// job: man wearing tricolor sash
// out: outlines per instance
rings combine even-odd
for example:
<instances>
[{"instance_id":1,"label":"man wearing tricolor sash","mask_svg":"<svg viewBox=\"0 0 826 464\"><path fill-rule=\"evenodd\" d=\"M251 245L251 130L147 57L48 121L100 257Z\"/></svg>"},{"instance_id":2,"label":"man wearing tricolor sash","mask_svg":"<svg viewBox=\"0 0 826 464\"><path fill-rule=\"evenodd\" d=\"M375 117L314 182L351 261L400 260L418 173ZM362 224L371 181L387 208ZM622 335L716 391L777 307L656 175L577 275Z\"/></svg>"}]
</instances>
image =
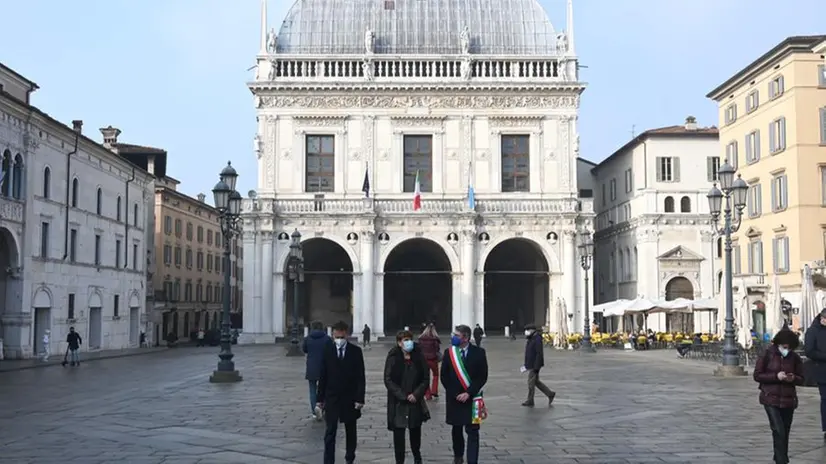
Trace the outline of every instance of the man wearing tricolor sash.
<instances>
[{"instance_id":1,"label":"man wearing tricolor sash","mask_svg":"<svg viewBox=\"0 0 826 464\"><path fill-rule=\"evenodd\" d=\"M452 427L451 433L454 456L454 464L464 464L465 449L467 449L467 464L478 464L479 446L479 433L480 425L487 416L487 410L482 395L482 390L488 378L488 367L485 350L469 343L472 335L471 328L466 325L460 325L455 327L451 340L451 347L444 352L441 370L441 382L445 390L446 408L446 423ZM467 445L465 448L465 433L467 437Z\"/></svg>"}]
</instances>

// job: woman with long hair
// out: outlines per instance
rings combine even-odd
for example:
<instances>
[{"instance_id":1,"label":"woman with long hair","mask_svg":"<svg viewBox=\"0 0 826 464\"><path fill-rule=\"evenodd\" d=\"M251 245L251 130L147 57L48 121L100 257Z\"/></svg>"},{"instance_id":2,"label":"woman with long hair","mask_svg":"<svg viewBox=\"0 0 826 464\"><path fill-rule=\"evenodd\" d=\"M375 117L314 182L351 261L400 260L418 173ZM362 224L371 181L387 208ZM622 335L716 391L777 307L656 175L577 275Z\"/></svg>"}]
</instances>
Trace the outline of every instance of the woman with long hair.
<instances>
[{"instance_id":1,"label":"woman with long hair","mask_svg":"<svg viewBox=\"0 0 826 464\"><path fill-rule=\"evenodd\" d=\"M410 445L415 464L422 464L421 447L421 425L431 417L424 398L429 378L427 365L421 352L413 340L413 334L409 331L400 331L396 337L397 343L387 355L384 372L384 382L388 392L387 405L388 430L393 432L395 463L400 464L404 463L406 451L405 436L407 430L410 436Z\"/></svg>"},{"instance_id":2,"label":"woman with long hair","mask_svg":"<svg viewBox=\"0 0 826 464\"><path fill-rule=\"evenodd\" d=\"M760 384L759 402L765 407L773 437L774 462L778 464L789 464L788 454L789 438L794 412L798 404L796 388L804 383L802 358L794 351L799 345L799 337L785 326L775 336L770 346L763 355L756 363L753 375L754 380Z\"/></svg>"},{"instance_id":3,"label":"woman with long hair","mask_svg":"<svg viewBox=\"0 0 826 464\"><path fill-rule=\"evenodd\" d=\"M441 361L442 352L441 347L441 342L433 323L428 323L421 334L418 339L418 343L428 367L430 371L431 380L431 384L424 397L428 400L439 397L439 364Z\"/></svg>"}]
</instances>

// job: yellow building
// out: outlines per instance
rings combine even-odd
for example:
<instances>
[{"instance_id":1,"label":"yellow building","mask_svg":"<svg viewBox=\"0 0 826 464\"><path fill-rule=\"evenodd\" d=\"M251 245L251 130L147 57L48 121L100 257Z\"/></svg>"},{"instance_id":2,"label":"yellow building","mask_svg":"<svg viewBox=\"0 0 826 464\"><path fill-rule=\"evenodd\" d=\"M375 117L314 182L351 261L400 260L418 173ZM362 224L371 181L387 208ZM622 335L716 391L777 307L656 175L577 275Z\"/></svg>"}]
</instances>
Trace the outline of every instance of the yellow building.
<instances>
[{"instance_id":1,"label":"yellow building","mask_svg":"<svg viewBox=\"0 0 826 464\"><path fill-rule=\"evenodd\" d=\"M750 187L741 227L734 237L733 264L735 290L744 282L752 298L756 331L771 325L777 314L769 314L766 320L765 306L775 275L779 276L783 297L797 307L800 300L801 269L806 263L822 270L826 243L826 62L826 36L801 36L788 38L736 74L706 96L718 103L722 157L727 158Z\"/></svg>"}]
</instances>

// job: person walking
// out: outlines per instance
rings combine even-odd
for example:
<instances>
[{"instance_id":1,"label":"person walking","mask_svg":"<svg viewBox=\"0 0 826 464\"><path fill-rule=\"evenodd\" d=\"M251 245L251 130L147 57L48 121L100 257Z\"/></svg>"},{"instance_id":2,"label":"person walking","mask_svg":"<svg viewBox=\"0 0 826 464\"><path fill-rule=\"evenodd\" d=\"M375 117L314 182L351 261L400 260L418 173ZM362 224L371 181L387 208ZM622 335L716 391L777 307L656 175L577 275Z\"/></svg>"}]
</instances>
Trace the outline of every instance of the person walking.
<instances>
[{"instance_id":1,"label":"person walking","mask_svg":"<svg viewBox=\"0 0 826 464\"><path fill-rule=\"evenodd\" d=\"M516 335L514 330L515 328L514 321L510 319L508 326L509 338L512 342L516 340Z\"/></svg>"},{"instance_id":2,"label":"person walking","mask_svg":"<svg viewBox=\"0 0 826 464\"><path fill-rule=\"evenodd\" d=\"M473 331L473 336L475 343L477 347L481 347L482 339L484 335L484 331L481 327L480 324L477 323Z\"/></svg>"},{"instance_id":3,"label":"person walking","mask_svg":"<svg viewBox=\"0 0 826 464\"><path fill-rule=\"evenodd\" d=\"M525 327L525 332L526 342L524 356L523 372L527 371L528 375L528 393L526 401L522 403L522 406L529 407L533 407L535 392L537 388L548 397L548 403L549 407L553 403L556 393L549 389L539 378L539 373L544 364L544 348L541 333L538 332L534 324L530 324Z\"/></svg>"},{"instance_id":4,"label":"person walking","mask_svg":"<svg viewBox=\"0 0 826 464\"><path fill-rule=\"evenodd\" d=\"M826 441L826 309L823 309L815 319L805 333L804 349L806 357L812 361L811 373L812 379L818 386L820 398L821 427Z\"/></svg>"},{"instance_id":5,"label":"person walking","mask_svg":"<svg viewBox=\"0 0 826 464\"><path fill-rule=\"evenodd\" d=\"M796 387L804 384L803 364L802 359L795 351L799 344L799 339L792 331L785 327L775 335L772 344L755 364L753 375L754 380L760 384L759 402L764 406L772 433L774 454L773 459L776 464L789 464L789 438L794 412L798 405Z\"/></svg>"},{"instance_id":6,"label":"person walking","mask_svg":"<svg viewBox=\"0 0 826 464\"><path fill-rule=\"evenodd\" d=\"M79 334L75 331L74 327L70 327L67 336L66 341L68 345L70 362L70 366L79 366L80 362L78 352L79 348L82 343L82 339Z\"/></svg>"},{"instance_id":7,"label":"person walking","mask_svg":"<svg viewBox=\"0 0 826 464\"><path fill-rule=\"evenodd\" d=\"M352 464L355 460L355 454L357 443L357 421L361 416L361 412L364 405L366 384L363 353L360 347L347 341L349 326L341 320L332 327L333 341L326 344L322 358L321 374L318 382L317 407L323 409L326 422L326 428L324 436L324 464L335 464L335 445L338 422L343 423L345 428L345 463Z\"/></svg>"},{"instance_id":8,"label":"person walking","mask_svg":"<svg viewBox=\"0 0 826 464\"><path fill-rule=\"evenodd\" d=\"M430 371L431 383L425 394L425 400L439 399L439 364L442 360L441 341L436 331L434 324L430 323L426 325L424 330L418 339L418 344L422 354Z\"/></svg>"},{"instance_id":9,"label":"person walking","mask_svg":"<svg viewBox=\"0 0 826 464\"><path fill-rule=\"evenodd\" d=\"M330 337L325 333L323 324L319 321L312 321L310 324L310 333L304 339L302 345L302 351L306 354L305 377L309 385L309 397L311 417L319 422L323 417L323 412L321 408L317 406L317 398L318 382L321 376L321 372L323 364L323 358L325 351L331 341Z\"/></svg>"},{"instance_id":10,"label":"person walking","mask_svg":"<svg viewBox=\"0 0 826 464\"><path fill-rule=\"evenodd\" d=\"M441 382L445 390L446 402L446 423L451 426L452 447L454 455L454 464L464 464L465 445L467 445L467 464L479 464L479 433L481 420L485 414L482 390L488 379L488 365L485 350L470 344L471 330L468 325L457 325L454 330L451 340L451 347L444 351L444 361L441 367ZM467 434L467 443L464 441Z\"/></svg>"},{"instance_id":11,"label":"person walking","mask_svg":"<svg viewBox=\"0 0 826 464\"><path fill-rule=\"evenodd\" d=\"M197 333L197 346L200 347L204 347L205 345L205 331L201 328L200 327Z\"/></svg>"},{"instance_id":12,"label":"person walking","mask_svg":"<svg viewBox=\"0 0 826 464\"><path fill-rule=\"evenodd\" d=\"M362 341L363 347L367 350L371 349L371 331L370 327L366 324L364 324L364 327L362 331Z\"/></svg>"},{"instance_id":13,"label":"person walking","mask_svg":"<svg viewBox=\"0 0 826 464\"><path fill-rule=\"evenodd\" d=\"M396 337L397 344L388 352L384 369L384 383L388 393L387 400L387 412L388 428L393 434L394 451L396 464L404 464L406 451L405 432L409 431L411 451L414 459L414 464L422 464L421 443L422 424L431 418L424 398L429 382L429 370L422 353L413 340L413 334L409 331L400 331Z\"/></svg>"}]
</instances>

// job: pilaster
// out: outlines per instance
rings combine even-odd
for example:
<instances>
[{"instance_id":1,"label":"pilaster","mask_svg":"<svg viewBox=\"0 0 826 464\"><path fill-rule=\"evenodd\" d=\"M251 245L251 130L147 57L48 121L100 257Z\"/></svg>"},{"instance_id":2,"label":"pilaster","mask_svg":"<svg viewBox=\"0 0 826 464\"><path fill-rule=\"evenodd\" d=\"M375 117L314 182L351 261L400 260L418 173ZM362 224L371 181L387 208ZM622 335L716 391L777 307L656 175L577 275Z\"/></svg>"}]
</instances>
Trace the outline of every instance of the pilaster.
<instances>
[{"instance_id":1,"label":"pilaster","mask_svg":"<svg viewBox=\"0 0 826 464\"><path fill-rule=\"evenodd\" d=\"M375 304L373 332L376 338L384 336L385 329L384 326L384 272L375 272Z\"/></svg>"},{"instance_id":2,"label":"pilaster","mask_svg":"<svg viewBox=\"0 0 826 464\"><path fill-rule=\"evenodd\" d=\"M568 307L573 309L575 325L575 330L579 330L582 325L581 321L585 311L588 308L583 308L582 311L577 311L578 300L577 299L577 277L579 273L577 268L579 264L576 258L576 231L572 230L566 230L563 234L563 258L562 262L563 272L563 296L565 303Z\"/></svg>"},{"instance_id":3,"label":"pilaster","mask_svg":"<svg viewBox=\"0 0 826 464\"><path fill-rule=\"evenodd\" d=\"M375 295L373 283L375 279L374 272L374 262L375 234L373 230L365 230L360 233L361 256L361 268L362 272L361 281L361 293L362 295L360 308L356 308L359 315L358 324L354 313L354 324L353 333L359 333L364 323L374 325L376 305L374 301ZM370 328L375 330L375 326Z\"/></svg>"},{"instance_id":4,"label":"pilaster","mask_svg":"<svg viewBox=\"0 0 826 464\"><path fill-rule=\"evenodd\" d=\"M242 237L242 244L244 256L243 269L245 279L243 281L243 304L242 308L245 331L256 331L255 292L257 291L254 280L256 265L258 257L255 252L255 245L256 233L254 229L255 226L253 221L249 221L245 225Z\"/></svg>"},{"instance_id":5,"label":"pilaster","mask_svg":"<svg viewBox=\"0 0 826 464\"><path fill-rule=\"evenodd\" d=\"M475 323L482 323L482 321L476 320L474 309L475 263L475 231L471 230L463 230L461 237L462 262L461 295L462 300L460 307L461 315L460 320L466 321L466 323L472 327Z\"/></svg>"},{"instance_id":6,"label":"pilaster","mask_svg":"<svg viewBox=\"0 0 826 464\"><path fill-rule=\"evenodd\" d=\"M273 250L273 235L272 231L261 231L262 241L262 252L261 256L262 262L261 270L263 291L262 298L261 326L259 328L259 333L268 334L272 333L273 329L273 263L274 259Z\"/></svg>"}]
</instances>

